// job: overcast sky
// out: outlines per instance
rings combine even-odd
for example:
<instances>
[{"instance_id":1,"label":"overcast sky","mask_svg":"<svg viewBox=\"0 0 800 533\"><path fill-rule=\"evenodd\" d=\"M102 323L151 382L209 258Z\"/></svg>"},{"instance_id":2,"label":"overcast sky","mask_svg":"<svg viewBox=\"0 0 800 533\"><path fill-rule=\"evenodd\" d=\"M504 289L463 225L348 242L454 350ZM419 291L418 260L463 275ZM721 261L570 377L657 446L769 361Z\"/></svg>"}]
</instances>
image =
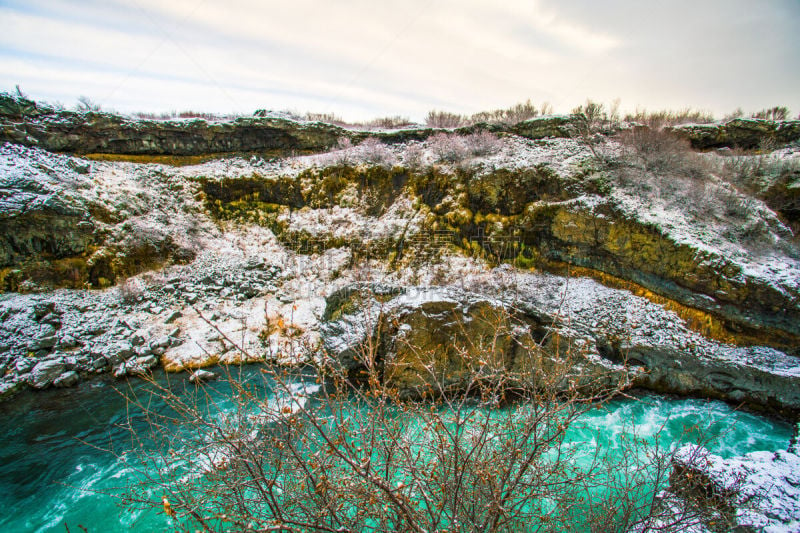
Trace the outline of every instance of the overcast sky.
<instances>
[{"instance_id":1,"label":"overcast sky","mask_svg":"<svg viewBox=\"0 0 800 533\"><path fill-rule=\"evenodd\" d=\"M623 110L694 107L723 115L740 106L747 112L775 105L788 105L795 117L800 111L800 0L684 0L660 1L626 0L195 0L0 0L0 91L12 91L16 83L35 100L58 101L71 108L79 95L86 95L104 107L126 112L186 110L249 113L256 109L332 112L353 120L396 114L421 120L431 108L466 113L507 106L529 98L535 103L550 102L557 111L566 112L589 97L607 103L619 97Z\"/></svg>"}]
</instances>

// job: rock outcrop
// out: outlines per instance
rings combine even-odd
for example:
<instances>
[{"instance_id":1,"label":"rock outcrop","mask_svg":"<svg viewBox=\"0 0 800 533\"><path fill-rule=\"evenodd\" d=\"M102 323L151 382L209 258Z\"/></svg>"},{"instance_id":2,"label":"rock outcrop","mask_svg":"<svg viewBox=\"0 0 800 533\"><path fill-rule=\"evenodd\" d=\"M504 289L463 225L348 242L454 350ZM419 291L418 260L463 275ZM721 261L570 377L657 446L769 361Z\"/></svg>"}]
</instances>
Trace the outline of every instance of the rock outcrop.
<instances>
[{"instance_id":1,"label":"rock outcrop","mask_svg":"<svg viewBox=\"0 0 800 533\"><path fill-rule=\"evenodd\" d=\"M800 527L800 457L791 451L760 451L726 459L710 453L703 447L696 445L687 445L677 451L674 459L669 488L659 495L662 505L672 509L678 514L688 511L699 515L701 519L696 531L703 533L713 531L797 531Z\"/></svg>"},{"instance_id":2,"label":"rock outcrop","mask_svg":"<svg viewBox=\"0 0 800 533\"><path fill-rule=\"evenodd\" d=\"M800 138L800 120L775 121L760 119L751 119L737 118L723 123L703 124L687 124L673 127L668 129L689 141L694 149L705 149L725 147L751 149L766 148L771 145L776 146L782 145L796 141Z\"/></svg>"},{"instance_id":3,"label":"rock outcrop","mask_svg":"<svg viewBox=\"0 0 800 533\"><path fill-rule=\"evenodd\" d=\"M190 156L252 152L282 156L298 153L319 153L336 146L339 139L345 138L357 143L371 136L389 144L423 140L444 130L431 128L415 128L382 132L354 131L319 122L302 122L273 116L256 116L214 121L203 119L161 120L132 119L106 112L77 112L61 110L6 94L0 94L0 140L49 150L77 154L102 154L168 156ZM531 139L550 137L570 137L576 134L576 117L556 115L536 118L510 126L479 124L455 130L459 135L479 131L507 132Z\"/></svg>"},{"instance_id":4,"label":"rock outcrop","mask_svg":"<svg viewBox=\"0 0 800 533\"><path fill-rule=\"evenodd\" d=\"M169 262L185 262L195 255L192 236L197 237L203 224L202 216L190 190L184 189L184 184L175 184L156 170L150 169L135 177L129 175L120 180L119 174L104 163L90 163L73 157L50 154L41 150L3 144L0 149L0 290L28 290L50 287L107 287L120 279ZM176 196L176 191L187 196Z\"/></svg>"},{"instance_id":5,"label":"rock outcrop","mask_svg":"<svg viewBox=\"0 0 800 533\"><path fill-rule=\"evenodd\" d=\"M57 110L3 94L0 98L0 140L38 147L51 151L81 154L93 153L139 155L168 155L183 156L255 151L283 155L293 152L316 152L323 151L336 144L338 138L348 135L340 127L319 123L300 123L286 119L269 117L243 117L227 121L211 122L201 119L167 121L132 119L105 112L77 112Z\"/></svg>"},{"instance_id":6,"label":"rock outcrop","mask_svg":"<svg viewBox=\"0 0 800 533\"><path fill-rule=\"evenodd\" d=\"M410 395L442 392L437 387L463 388L477 375L527 383L548 376L556 376L564 385L607 385L621 383L667 392L711 396L779 410L800 411L800 371L792 358L768 348L741 348L715 343L687 330L678 318L652 304L646 305L628 293L594 287L591 280L582 281L584 297L567 289L563 302L576 294L575 305L589 304L591 291L604 293L605 317L593 306L568 315L555 298L553 281L522 275L514 292L498 291L494 297L453 288L411 288L400 290L379 286L374 296L368 286L347 287L331 296L326 314L331 319L321 328L326 351L352 370L377 364L386 383ZM364 352L364 346L373 346L372 351Z\"/></svg>"},{"instance_id":7,"label":"rock outcrop","mask_svg":"<svg viewBox=\"0 0 800 533\"><path fill-rule=\"evenodd\" d=\"M787 344L799 348L795 339L800 339L800 286L789 279L782 282L778 264L772 277L768 267L760 269L741 263L697 241L681 240L657 225L636 219L636 215L622 211L613 200L600 198L583 198L574 201L541 203L530 207L522 219L522 225L527 233L526 241L545 257L602 271L636 283L688 306L710 312L733 323L766 331L775 330L790 333Z\"/></svg>"}]
</instances>

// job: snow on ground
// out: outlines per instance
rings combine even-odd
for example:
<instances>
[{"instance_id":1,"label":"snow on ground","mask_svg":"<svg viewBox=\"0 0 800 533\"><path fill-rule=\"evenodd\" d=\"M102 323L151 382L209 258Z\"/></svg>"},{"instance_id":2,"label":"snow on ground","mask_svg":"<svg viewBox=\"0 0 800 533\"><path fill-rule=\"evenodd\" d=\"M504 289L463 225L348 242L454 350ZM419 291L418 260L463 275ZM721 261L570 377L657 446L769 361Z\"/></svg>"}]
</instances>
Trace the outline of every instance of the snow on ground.
<instances>
[{"instance_id":1,"label":"snow on ground","mask_svg":"<svg viewBox=\"0 0 800 533\"><path fill-rule=\"evenodd\" d=\"M759 451L728 459L721 458L696 445L686 445L676 453L675 462L708 476L718 491L729 494L736 508L736 521L739 526L747 526L766 533L792 533L800 531L800 456L787 451Z\"/></svg>"}]
</instances>

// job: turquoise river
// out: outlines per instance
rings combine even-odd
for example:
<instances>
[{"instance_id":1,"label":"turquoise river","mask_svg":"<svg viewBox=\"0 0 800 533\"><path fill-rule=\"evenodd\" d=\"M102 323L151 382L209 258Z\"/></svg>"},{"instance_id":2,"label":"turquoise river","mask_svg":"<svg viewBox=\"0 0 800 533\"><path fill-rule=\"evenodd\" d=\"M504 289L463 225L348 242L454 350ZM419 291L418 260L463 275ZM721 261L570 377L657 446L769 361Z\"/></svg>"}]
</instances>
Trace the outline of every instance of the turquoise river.
<instances>
[{"instance_id":1,"label":"turquoise river","mask_svg":"<svg viewBox=\"0 0 800 533\"><path fill-rule=\"evenodd\" d=\"M35 531L105 532L114 531L171 531L174 527L160 509L130 511L118 503L125 485L135 481L136 473L126 460L131 440L125 425L130 418L134 431L145 431L147 424L143 416L131 409L117 388L130 385L138 392L146 391L148 384L134 379L129 384L97 379L70 390L63 389L21 394L0 404L0 510L0 531L24 532ZM663 425L662 436L674 445L692 440L694 434L685 430L696 426L719 437L711 447L713 452L726 457L759 450L786 449L793 431L790 424L734 409L722 402L696 399L680 399L641 393L636 399L619 400L585 414L581 420L583 429L575 429L571 438L612 446L634 424L640 437L653 436ZM168 375L159 372L155 378L179 393L194 388L183 375ZM256 367L244 367L242 378L258 384L265 395L271 394L269 383L263 381ZM228 387L223 381L209 386L223 411L231 406L224 401ZM114 454L103 450L113 446Z\"/></svg>"}]
</instances>

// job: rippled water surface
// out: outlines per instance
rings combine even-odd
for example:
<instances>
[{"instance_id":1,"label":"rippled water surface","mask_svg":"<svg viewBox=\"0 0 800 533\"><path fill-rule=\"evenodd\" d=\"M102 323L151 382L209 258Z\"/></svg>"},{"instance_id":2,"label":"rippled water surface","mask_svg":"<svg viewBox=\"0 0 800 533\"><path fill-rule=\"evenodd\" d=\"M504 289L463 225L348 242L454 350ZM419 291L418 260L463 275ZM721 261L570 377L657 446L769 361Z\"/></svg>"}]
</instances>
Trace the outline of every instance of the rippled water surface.
<instances>
[{"instance_id":1,"label":"rippled water surface","mask_svg":"<svg viewBox=\"0 0 800 533\"><path fill-rule=\"evenodd\" d=\"M2 439L0 450L0 531L118 531L166 531L171 529L168 519L157 510L131 512L117 504L122 487L136 480L136 473L126 461L126 453L130 448L130 434L124 427L129 415L128 402L114 388L125 386L118 382L96 381L71 390L54 390L20 395L0 405L0 432ZM791 435L791 426L746 412L737 412L722 402L643 395L636 400L621 400L587 413L570 433L570 439L615 450L621 435L636 427L637 437L652 438L663 426L662 443L694 442L700 430L720 437L711 447L713 452L727 457L752 451L786 449ZM262 380L256 366L244 369L242 376L268 395L270 386ZM225 401L226 384L218 382L212 389L221 411L231 407ZM182 375L169 377L171 389L178 391L194 389ZM148 425L139 412L131 410L133 427L143 433ZM139 380L130 383L138 394L146 393L148 385ZM167 376L158 374L159 382L166 383ZM99 449L114 447L114 454ZM151 407L160 409L156 401Z\"/></svg>"}]
</instances>

